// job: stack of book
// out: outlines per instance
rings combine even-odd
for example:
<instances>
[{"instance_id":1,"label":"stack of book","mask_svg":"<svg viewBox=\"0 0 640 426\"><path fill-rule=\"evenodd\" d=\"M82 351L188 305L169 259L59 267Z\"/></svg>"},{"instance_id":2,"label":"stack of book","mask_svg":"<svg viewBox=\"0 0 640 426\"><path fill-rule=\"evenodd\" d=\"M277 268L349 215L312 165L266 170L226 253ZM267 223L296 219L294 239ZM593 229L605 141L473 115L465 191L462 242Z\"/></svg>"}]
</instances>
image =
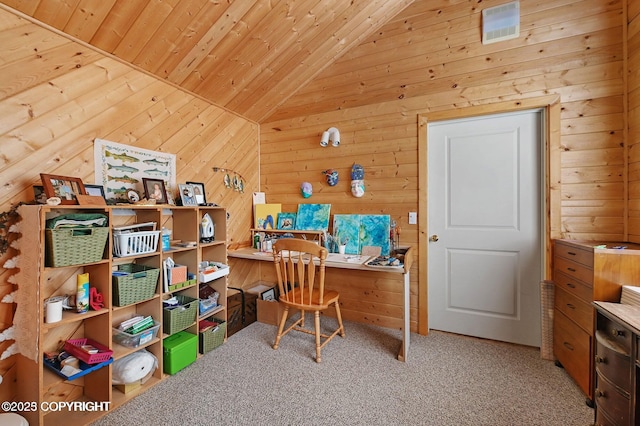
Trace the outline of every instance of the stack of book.
<instances>
[{"instance_id":1,"label":"stack of book","mask_svg":"<svg viewBox=\"0 0 640 426\"><path fill-rule=\"evenodd\" d=\"M620 303L623 304L627 304L635 306L640 307L640 287L624 285L622 288Z\"/></svg>"},{"instance_id":2,"label":"stack of book","mask_svg":"<svg viewBox=\"0 0 640 426\"><path fill-rule=\"evenodd\" d=\"M154 326L155 324L153 318L150 316L142 317L144 316L137 316L121 323L119 329L129 334L137 334L141 332Z\"/></svg>"}]
</instances>

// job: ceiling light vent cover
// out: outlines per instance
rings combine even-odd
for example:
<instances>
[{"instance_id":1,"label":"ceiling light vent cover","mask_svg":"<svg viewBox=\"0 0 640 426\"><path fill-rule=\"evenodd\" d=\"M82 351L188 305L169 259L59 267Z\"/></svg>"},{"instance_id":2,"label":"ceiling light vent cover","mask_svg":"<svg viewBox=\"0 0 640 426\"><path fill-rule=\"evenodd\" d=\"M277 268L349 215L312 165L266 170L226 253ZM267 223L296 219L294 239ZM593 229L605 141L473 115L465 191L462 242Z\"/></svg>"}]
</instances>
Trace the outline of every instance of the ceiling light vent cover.
<instances>
[{"instance_id":1,"label":"ceiling light vent cover","mask_svg":"<svg viewBox=\"0 0 640 426\"><path fill-rule=\"evenodd\" d=\"M489 8L482 11L483 25L483 29L482 44L488 44L506 40L513 39L519 37L520 21L520 14L519 1L514 1L503 5Z\"/></svg>"}]
</instances>

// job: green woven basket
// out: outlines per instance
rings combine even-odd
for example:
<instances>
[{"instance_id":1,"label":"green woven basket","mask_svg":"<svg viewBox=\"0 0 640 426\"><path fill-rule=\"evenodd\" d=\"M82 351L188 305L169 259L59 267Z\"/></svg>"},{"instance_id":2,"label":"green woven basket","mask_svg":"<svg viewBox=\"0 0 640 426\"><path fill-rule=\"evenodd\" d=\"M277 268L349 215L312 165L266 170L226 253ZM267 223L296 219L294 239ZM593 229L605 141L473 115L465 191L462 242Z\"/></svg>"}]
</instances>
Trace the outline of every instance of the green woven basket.
<instances>
[{"instance_id":1,"label":"green woven basket","mask_svg":"<svg viewBox=\"0 0 640 426\"><path fill-rule=\"evenodd\" d=\"M173 334L189 327L195 322L197 316L198 300L197 299L182 295L176 295L180 306L173 308L174 309L163 308L163 330L165 334Z\"/></svg>"},{"instance_id":2,"label":"green woven basket","mask_svg":"<svg viewBox=\"0 0 640 426\"><path fill-rule=\"evenodd\" d=\"M109 227L94 227L92 228L73 228L45 229L46 255L46 266L58 267L99 262L103 257L105 247L109 233Z\"/></svg>"},{"instance_id":3,"label":"green woven basket","mask_svg":"<svg viewBox=\"0 0 640 426\"><path fill-rule=\"evenodd\" d=\"M128 305L151 298L155 295L160 269L132 263L130 264L123 264L118 266L118 272L125 273L129 275L118 276L115 272L112 278L113 300L113 305L118 307Z\"/></svg>"},{"instance_id":4,"label":"green woven basket","mask_svg":"<svg viewBox=\"0 0 640 426\"><path fill-rule=\"evenodd\" d=\"M210 329L199 333L200 347L200 353L204 354L220 346L224 341L225 336L226 332L226 322L223 321L216 318L211 319L219 324L217 328Z\"/></svg>"}]
</instances>

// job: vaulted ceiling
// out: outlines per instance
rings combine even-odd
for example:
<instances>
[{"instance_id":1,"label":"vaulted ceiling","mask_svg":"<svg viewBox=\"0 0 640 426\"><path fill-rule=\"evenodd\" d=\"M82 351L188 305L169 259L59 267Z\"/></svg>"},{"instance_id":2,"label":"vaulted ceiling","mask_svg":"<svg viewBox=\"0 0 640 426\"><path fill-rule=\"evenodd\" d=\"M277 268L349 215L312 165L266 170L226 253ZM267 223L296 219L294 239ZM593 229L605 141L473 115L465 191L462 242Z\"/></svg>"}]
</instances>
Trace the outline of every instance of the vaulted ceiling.
<instances>
[{"instance_id":1,"label":"vaulted ceiling","mask_svg":"<svg viewBox=\"0 0 640 426\"><path fill-rule=\"evenodd\" d=\"M334 0L14 0L0 0L4 4L80 40L122 59L217 104L258 122L263 122L300 88L330 66L350 48L356 46L409 5L414 0L378 0L356 1Z\"/></svg>"}]
</instances>

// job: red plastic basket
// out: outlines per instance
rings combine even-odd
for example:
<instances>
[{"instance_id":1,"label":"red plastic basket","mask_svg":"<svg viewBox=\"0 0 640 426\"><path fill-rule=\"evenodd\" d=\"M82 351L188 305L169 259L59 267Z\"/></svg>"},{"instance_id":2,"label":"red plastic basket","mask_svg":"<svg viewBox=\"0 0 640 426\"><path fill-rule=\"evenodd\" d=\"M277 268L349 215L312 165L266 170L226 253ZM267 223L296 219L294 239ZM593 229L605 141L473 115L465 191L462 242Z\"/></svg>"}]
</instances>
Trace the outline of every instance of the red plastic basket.
<instances>
[{"instance_id":1,"label":"red plastic basket","mask_svg":"<svg viewBox=\"0 0 640 426\"><path fill-rule=\"evenodd\" d=\"M109 360L114 352L107 347L88 338L81 339L72 339L65 341L64 350L87 364L94 364L104 362ZM82 349L83 345L90 345L99 350L97 353L92 354Z\"/></svg>"}]
</instances>

